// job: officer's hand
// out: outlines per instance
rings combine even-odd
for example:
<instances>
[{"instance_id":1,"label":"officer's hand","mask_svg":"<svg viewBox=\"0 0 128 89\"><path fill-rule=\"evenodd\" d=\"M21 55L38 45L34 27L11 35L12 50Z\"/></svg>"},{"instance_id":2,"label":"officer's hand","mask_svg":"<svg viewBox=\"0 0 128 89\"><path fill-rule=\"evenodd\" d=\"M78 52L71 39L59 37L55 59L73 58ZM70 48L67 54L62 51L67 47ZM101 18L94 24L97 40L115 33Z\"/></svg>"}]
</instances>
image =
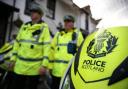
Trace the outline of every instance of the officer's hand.
<instances>
[{"instance_id":1,"label":"officer's hand","mask_svg":"<svg viewBox=\"0 0 128 89\"><path fill-rule=\"evenodd\" d=\"M46 67L40 67L39 72L40 75L45 75L47 71Z\"/></svg>"},{"instance_id":2,"label":"officer's hand","mask_svg":"<svg viewBox=\"0 0 128 89\"><path fill-rule=\"evenodd\" d=\"M11 70L13 70L15 65L15 61L11 61L8 65L8 69Z\"/></svg>"}]
</instances>

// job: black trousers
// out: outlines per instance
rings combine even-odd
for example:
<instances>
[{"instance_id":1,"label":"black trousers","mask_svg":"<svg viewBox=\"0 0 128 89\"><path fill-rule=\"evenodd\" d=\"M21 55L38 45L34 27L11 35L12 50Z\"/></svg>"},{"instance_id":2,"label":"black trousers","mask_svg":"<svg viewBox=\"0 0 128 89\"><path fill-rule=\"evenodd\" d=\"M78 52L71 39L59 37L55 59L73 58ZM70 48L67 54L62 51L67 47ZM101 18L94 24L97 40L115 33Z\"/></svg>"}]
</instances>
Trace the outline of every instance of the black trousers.
<instances>
[{"instance_id":1,"label":"black trousers","mask_svg":"<svg viewBox=\"0 0 128 89\"><path fill-rule=\"evenodd\" d=\"M39 75L35 76L32 76L20 75L13 73L11 76L10 82L7 89L37 89L37 88L39 81L40 76Z\"/></svg>"},{"instance_id":2,"label":"black trousers","mask_svg":"<svg viewBox=\"0 0 128 89\"><path fill-rule=\"evenodd\" d=\"M60 81L61 81L61 77L56 77L52 75L52 82L51 89L59 89Z\"/></svg>"}]
</instances>

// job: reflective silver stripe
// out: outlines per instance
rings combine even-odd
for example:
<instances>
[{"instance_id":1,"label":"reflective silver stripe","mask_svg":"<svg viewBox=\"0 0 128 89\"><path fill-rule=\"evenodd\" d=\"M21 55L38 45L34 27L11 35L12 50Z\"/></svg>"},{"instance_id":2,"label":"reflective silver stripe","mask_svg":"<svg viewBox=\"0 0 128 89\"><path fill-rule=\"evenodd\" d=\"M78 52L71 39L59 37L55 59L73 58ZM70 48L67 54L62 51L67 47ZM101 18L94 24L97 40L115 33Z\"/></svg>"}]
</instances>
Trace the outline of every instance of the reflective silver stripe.
<instances>
[{"instance_id":1,"label":"reflective silver stripe","mask_svg":"<svg viewBox=\"0 0 128 89\"><path fill-rule=\"evenodd\" d=\"M19 42L30 43L39 45L43 45L50 44L50 42L39 42L30 40L26 40L20 39L22 40L17 40L17 42Z\"/></svg>"},{"instance_id":2,"label":"reflective silver stripe","mask_svg":"<svg viewBox=\"0 0 128 89\"><path fill-rule=\"evenodd\" d=\"M69 44L67 43L62 43L64 44L59 43L59 39L60 33L58 33L57 38L57 46L67 46ZM77 43L79 32L80 31L76 29L76 31L74 31L76 34L76 39L75 40L71 40L71 42L75 43L76 45Z\"/></svg>"},{"instance_id":3,"label":"reflective silver stripe","mask_svg":"<svg viewBox=\"0 0 128 89\"><path fill-rule=\"evenodd\" d=\"M0 54L0 55L5 54L12 50L12 48L9 49L1 53Z\"/></svg>"},{"instance_id":4,"label":"reflective silver stripe","mask_svg":"<svg viewBox=\"0 0 128 89\"><path fill-rule=\"evenodd\" d=\"M49 60L49 57L48 56L44 56L43 59L45 59Z\"/></svg>"},{"instance_id":5,"label":"reflective silver stripe","mask_svg":"<svg viewBox=\"0 0 128 89\"><path fill-rule=\"evenodd\" d=\"M17 55L17 53L15 52L13 53L11 54L13 55Z\"/></svg>"},{"instance_id":6,"label":"reflective silver stripe","mask_svg":"<svg viewBox=\"0 0 128 89\"><path fill-rule=\"evenodd\" d=\"M69 44L65 43L61 43L63 44L59 43L59 39L60 33L58 33L57 40L57 46L67 46Z\"/></svg>"},{"instance_id":7,"label":"reflective silver stripe","mask_svg":"<svg viewBox=\"0 0 128 89\"><path fill-rule=\"evenodd\" d=\"M60 60L53 60L48 62L53 63L55 62L56 63L63 63L68 64L69 62L70 61Z\"/></svg>"},{"instance_id":8,"label":"reflective silver stripe","mask_svg":"<svg viewBox=\"0 0 128 89\"><path fill-rule=\"evenodd\" d=\"M57 46L67 46L69 44L67 43L63 44L57 44Z\"/></svg>"},{"instance_id":9,"label":"reflective silver stripe","mask_svg":"<svg viewBox=\"0 0 128 89\"><path fill-rule=\"evenodd\" d=\"M21 56L17 55L18 58L23 61L36 62L44 60L43 59L43 57L41 58L25 58Z\"/></svg>"}]
</instances>

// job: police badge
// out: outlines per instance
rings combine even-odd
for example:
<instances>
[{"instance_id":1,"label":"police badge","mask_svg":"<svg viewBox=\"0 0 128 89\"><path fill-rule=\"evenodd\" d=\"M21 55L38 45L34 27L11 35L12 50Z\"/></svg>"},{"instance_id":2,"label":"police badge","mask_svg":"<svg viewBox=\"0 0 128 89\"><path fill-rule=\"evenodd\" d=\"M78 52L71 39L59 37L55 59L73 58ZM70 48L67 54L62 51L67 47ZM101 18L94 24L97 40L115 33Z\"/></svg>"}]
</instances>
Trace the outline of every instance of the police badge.
<instances>
[{"instance_id":1,"label":"police badge","mask_svg":"<svg viewBox=\"0 0 128 89\"><path fill-rule=\"evenodd\" d=\"M114 36L109 32L106 30L100 34L94 39L90 42L87 48L87 52L88 56L93 57L91 58L96 58L106 56L106 54L111 53L113 49L117 46L117 42L118 38Z\"/></svg>"}]
</instances>

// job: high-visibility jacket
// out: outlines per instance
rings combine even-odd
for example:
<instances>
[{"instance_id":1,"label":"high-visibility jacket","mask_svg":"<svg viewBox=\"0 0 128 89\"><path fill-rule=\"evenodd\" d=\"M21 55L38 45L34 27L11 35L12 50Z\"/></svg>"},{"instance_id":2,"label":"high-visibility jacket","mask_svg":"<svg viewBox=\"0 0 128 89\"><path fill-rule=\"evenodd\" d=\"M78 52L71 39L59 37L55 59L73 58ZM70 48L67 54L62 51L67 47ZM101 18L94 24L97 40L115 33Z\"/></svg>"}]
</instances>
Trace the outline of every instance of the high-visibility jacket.
<instances>
[{"instance_id":1,"label":"high-visibility jacket","mask_svg":"<svg viewBox=\"0 0 128 89\"><path fill-rule=\"evenodd\" d=\"M62 77L67 67L69 62L73 57L75 55L68 53L67 49L68 51L68 46L69 42L72 42L72 34L75 32L77 36L76 35L75 41L76 39L76 44L77 48L79 47L83 40L83 37L81 33L78 29L73 29L69 32L64 32L64 31L56 33L55 38L54 36L53 40L51 44L52 48L51 52L52 50L52 60L50 60L50 67L52 70L52 74L57 77Z\"/></svg>"},{"instance_id":2,"label":"high-visibility jacket","mask_svg":"<svg viewBox=\"0 0 128 89\"><path fill-rule=\"evenodd\" d=\"M8 65L10 61L11 56L12 56L13 42L13 41L9 42L6 42L0 49L0 65L1 63L0 67L3 69L7 69L6 70L8 69Z\"/></svg>"},{"instance_id":3,"label":"high-visibility jacket","mask_svg":"<svg viewBox=\"0 0 128 89\"><path fill-rule=\"evenodd\" d=\"M4 63L5 60L3 59L10 59L11 53L12 47L13 49L13 44L8 42L4 44L0 49L0 62L3 63Z\"/></svg>"},{"instance_id":4,"label":"high-visibility jacket","mask_svg":"<svg viewBox=\"0 0 128 89\"><path fill-rule=\"evenodd\" d=\"M14 69L14 72L18 74L25 75L38 75L39 73L39 69L42 65L43 66L47 67L48 63L49 63L48 56L50 45L50 35L48 27L48 25L42 21L38 21L40 22L36 24L32 24L32 22L29 22L25 24L24 23L20 30L18 35L14 44L13 51L13 55L11 59L11 60L16 61Z\"/></svg>"},{"instance_id":5,"label":"high-visibility jacket","mask_svg":"<svg viewBox=\"0 0 128 89\"><path fill-rule=\"evenodd\" d=\"M77 54L75 58L75 60L72 64L69 75L70 79L70 85L71 89L128 89L128 43L128 27L122 26L118 27L113 27L106 29L97 31L99 32L94 32L94 33L87 37ZM63 89L65 88L60 88Z\"/></svg>"},{"instance_id":6,"label":"high-visibility jacket","mask_svg":"<svg viewBox=\"0 0 128 89\"><path fill-rule=\"evenodd\" d=\"M4 44L0 49L0 54L3 54L11 50L12 48L12 44L8 42Z\"/></svg>"}]
</instances>

